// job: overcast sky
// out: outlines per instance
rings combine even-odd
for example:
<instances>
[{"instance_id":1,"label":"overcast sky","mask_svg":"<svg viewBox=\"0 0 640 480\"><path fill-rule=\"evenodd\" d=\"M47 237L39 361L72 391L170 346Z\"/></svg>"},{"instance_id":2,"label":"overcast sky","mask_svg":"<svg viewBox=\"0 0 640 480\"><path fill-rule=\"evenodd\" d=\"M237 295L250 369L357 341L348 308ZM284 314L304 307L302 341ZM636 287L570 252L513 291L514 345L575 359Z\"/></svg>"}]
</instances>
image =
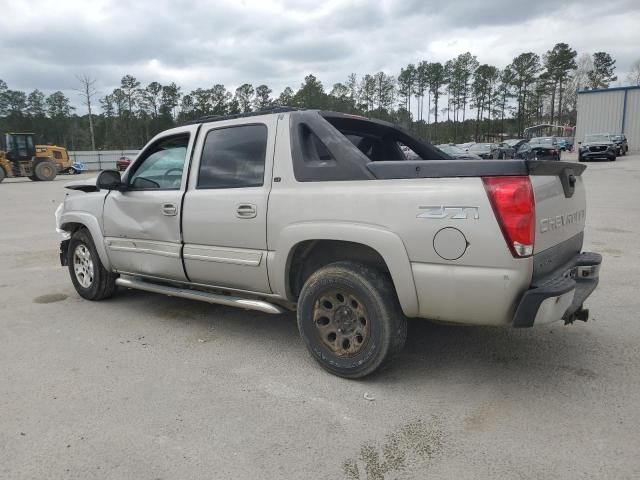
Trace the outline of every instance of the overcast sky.
<instances>
[{"instance_id":1,"label":"overcast sky","mask_svg":"<svg viewBox=\"0 0 640 480\"><path fill-rule=\"evenodd\" d=\"M61 90L74 97L75 74L85 73L98 79L97 87L101 95L111 92L124 74L132 74L145 84L154 80L163 83L174 81L183 88L183 92L221 82L231 90L242 83L268 84L276 95L286 86L297 88L307 73L314 73L328 89L337 81L344 81L350 72L371 73L382 70L396 76L401 66L421 60L444 61L466 51L476 54L480 62L503 67L517 54L527 51L542 54L558 42L567 42L581 54L607 50L616 59L618 76L622 79L632 62L640 57L640 0L576 1L540 0L442 0L435 2L419 0L188 0L35 0L29 1L7 0L2 2L0 37L0 77L13 89L28 91L37 88L46 92Z\"/></svg>"}]
</instances>

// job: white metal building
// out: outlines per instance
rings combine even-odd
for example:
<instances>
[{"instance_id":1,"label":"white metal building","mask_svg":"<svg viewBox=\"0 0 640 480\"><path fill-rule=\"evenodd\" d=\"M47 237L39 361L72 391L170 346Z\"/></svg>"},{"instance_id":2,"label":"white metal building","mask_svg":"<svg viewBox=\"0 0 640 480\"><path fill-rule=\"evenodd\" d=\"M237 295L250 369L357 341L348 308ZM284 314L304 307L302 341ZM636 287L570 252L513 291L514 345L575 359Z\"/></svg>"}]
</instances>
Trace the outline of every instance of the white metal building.
<instances>
[{"instance_id":1,"label":"white metal building","mask_svg":"<svg viewBox=\"0 0 640 480\"><path fill-rule=\"evenodd\" d=\"M587 90L578 92L577 103L577 119L575 139L575 143L583 141L586 134L595 133L626 134L630 150L640 150L640 86L630 86L605 89Z\"/></svg>"}]
</instances>

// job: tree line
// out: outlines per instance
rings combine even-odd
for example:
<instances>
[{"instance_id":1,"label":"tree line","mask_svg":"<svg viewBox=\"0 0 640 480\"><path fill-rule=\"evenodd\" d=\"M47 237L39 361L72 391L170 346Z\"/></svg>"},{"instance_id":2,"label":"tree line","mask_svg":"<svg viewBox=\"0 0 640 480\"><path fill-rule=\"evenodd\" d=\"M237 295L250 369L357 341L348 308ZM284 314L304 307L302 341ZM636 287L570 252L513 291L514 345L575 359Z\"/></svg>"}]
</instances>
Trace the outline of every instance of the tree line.
<instances>
[{"instance_id":1,"label":"tree line","mask_svg":"<svg viewBox=\"0 0 640 480\"><path fill-rule=\"evenodd\" d=\"M257 111L273 105L341 111L398 123L435 143L493 140L506 136L520 136L528 125L543 123L575 125L577 90L607 87L615 80L615 60L606 52L579 55L567 43L559 43L542 55L532 52L519 53L504 69L479 62L476 56L466 52L443 63L424 61L402 67L396 76L381 72L359 76L353 73L328 89L312 74L307 75L297 90L287 86L277 97L269 86L245 83L231 91L221 84L185 92L174 82L164 85L155 81L144 85L132 75L125 75L116 89L102 96L94 88L96 80L88 75L77 76L77 92L88 113L79 116L71 100L60 90L47 95L37 89L29 93L11 89L0 79L0 131L32 131L38 133L38 142L62 145L70 149L112 149L139 148L160 131L207 115L225 115Z\"/></svg>"}]
</instances>

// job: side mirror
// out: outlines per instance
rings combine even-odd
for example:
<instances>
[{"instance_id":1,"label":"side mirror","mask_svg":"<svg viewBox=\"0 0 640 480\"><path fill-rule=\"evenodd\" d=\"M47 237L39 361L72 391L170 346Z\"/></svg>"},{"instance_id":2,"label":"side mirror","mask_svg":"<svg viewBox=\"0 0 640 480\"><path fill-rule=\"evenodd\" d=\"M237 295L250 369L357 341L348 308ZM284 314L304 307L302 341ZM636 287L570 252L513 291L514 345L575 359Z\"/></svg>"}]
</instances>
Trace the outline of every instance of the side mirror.
<instances>
[{"instance_id":1,"label":"side mirror","mask_svg":"<svg viewBox=\"0 0 640 480\"><path fill-rule=\"evenodd\" d=\"M96 186L101 190L123 190L123 184L122 184L120 172L115 170L103 170L99 175L97 179Z\"/></svg>"}]
</instances>

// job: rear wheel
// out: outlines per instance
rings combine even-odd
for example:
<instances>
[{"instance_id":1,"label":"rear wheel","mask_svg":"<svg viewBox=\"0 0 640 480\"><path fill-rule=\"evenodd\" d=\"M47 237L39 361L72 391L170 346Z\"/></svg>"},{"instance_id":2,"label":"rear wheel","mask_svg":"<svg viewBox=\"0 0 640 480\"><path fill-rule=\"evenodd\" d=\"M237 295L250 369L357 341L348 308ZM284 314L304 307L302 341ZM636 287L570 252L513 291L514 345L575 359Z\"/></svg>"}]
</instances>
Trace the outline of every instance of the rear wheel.
<instances>
[{"instance_id":1,"label":"rear wheel","mask_svg":"<svg viewBox=\"0 0 640 480\"><path fill-rule=\"evenodd\" d=\"M115 281L118 275L106 270L101 262L90 234L86 229L81 229L73 234L68 247L68 266L73 285L80 296L89 300L100 300L111 297L115 293L116 287Z\"/></svg>"},{"instance_id":2,"label":"rear wheel","mask_svg":"<svg viewBox=\"0 0 640 480\"><path fill-rule=\"evenodd\" d=\"M40 161L35 165L34 170L34 176L37 180L42 181L51 181L55 179L57 173L57 169L54 163L47 161Z\"/></svg>"},{"instance_id":3,"label":"rear wheel","mask_svg":"<svg viewBox=\"0 0 640 480\"><path fill-rule=\"evenodd\" d=\"M374 372L394 354L400 351L405 343L407 331L406 319L401 310L391 280L383 273L361 264L353 262L337 262L319 269L309 277L302 290L298 302L298 325L300 333L310 353L321 366L332 374L346 378L361 378Z\"/></svg>"}]
</instances>

